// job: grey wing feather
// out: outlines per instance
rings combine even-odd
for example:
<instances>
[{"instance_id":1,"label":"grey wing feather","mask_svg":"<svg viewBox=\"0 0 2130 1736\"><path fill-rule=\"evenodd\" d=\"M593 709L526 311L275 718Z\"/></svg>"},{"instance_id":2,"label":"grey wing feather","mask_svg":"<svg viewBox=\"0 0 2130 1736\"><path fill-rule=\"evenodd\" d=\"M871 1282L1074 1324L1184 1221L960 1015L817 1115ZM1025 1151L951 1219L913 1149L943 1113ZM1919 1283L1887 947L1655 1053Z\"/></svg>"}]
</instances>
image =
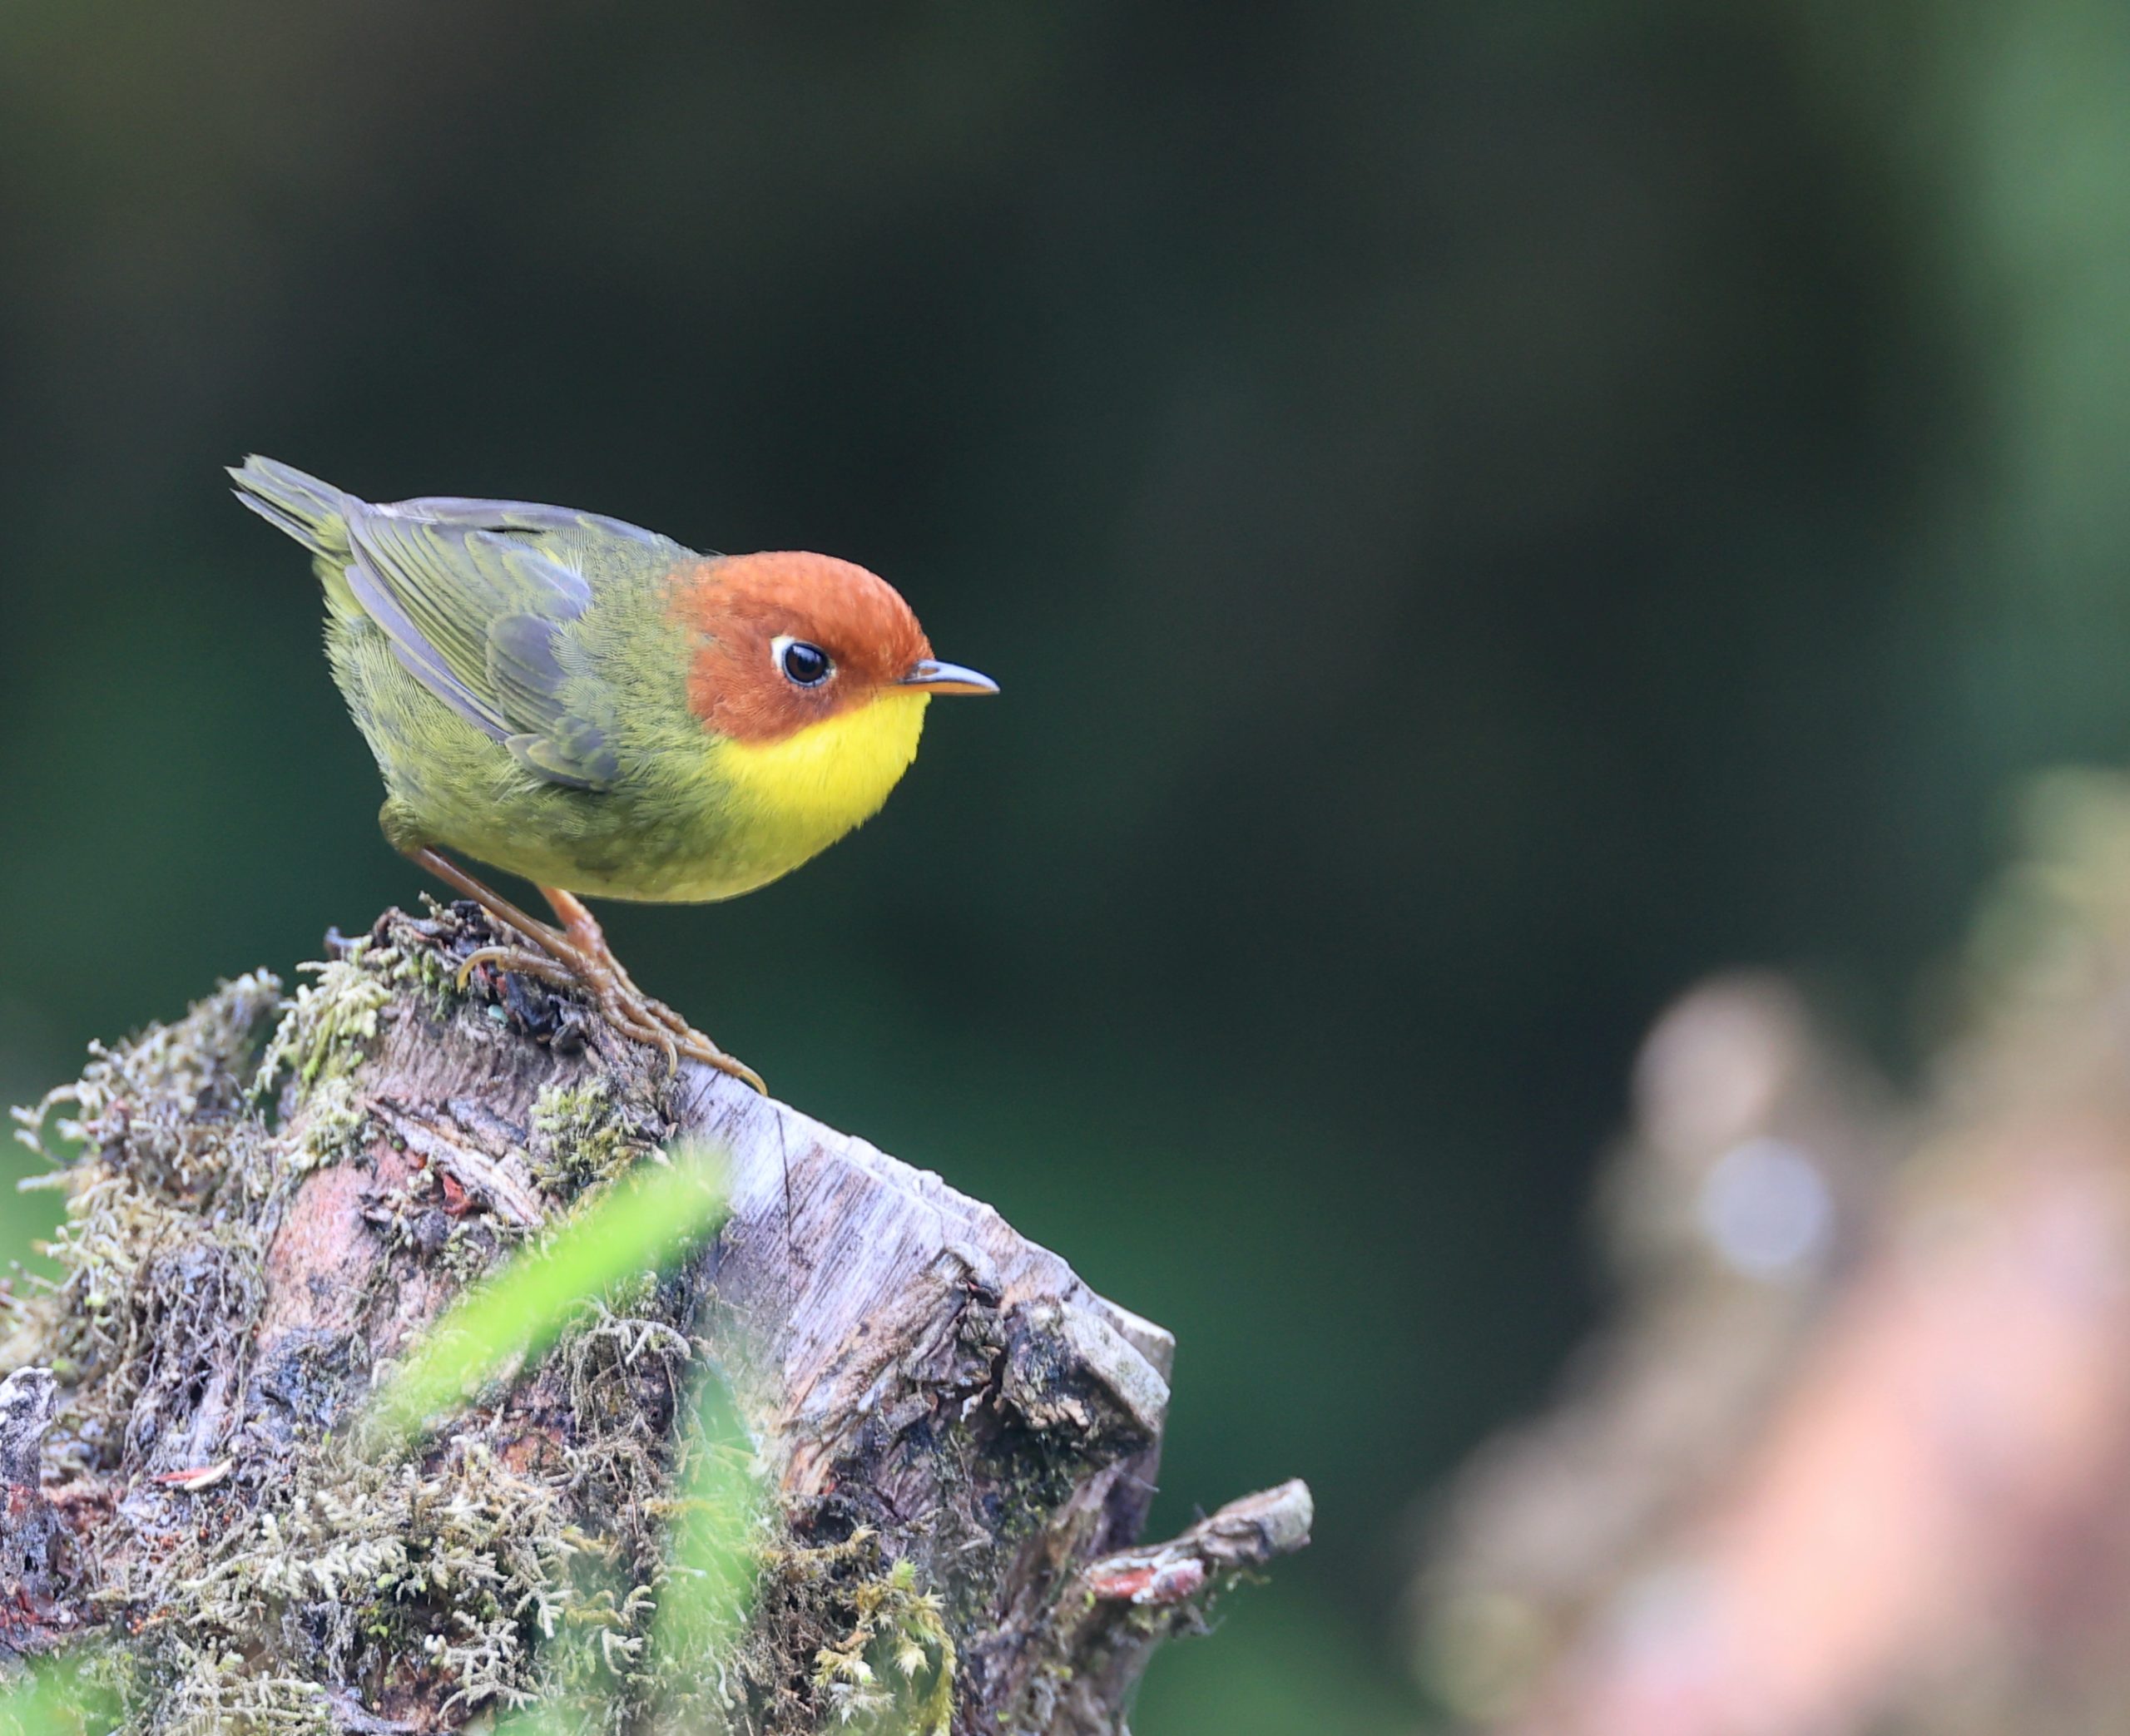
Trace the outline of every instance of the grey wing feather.
<instances>
[{"instance_id":1,"label":"grey wing feather","mask_svg":"<svg viewBox=\"0 0 2130 1736\"><path fill-rule=\"evenodd\" d=\"M581 571L546 555L528 538L473 525L412 516L409 503L396 507L359 507L349 516L349 586L410 672L463 716L510 749L523 764L552 782L593 790L611 786L619 773L605 717L586 715L585 684L571 682L562 635L591 604L591 587ZM464 502L490 508L490 524L505 503Z\"/></svg>"},{"instance_id":2,"label":"grey wing feather","mask_svg":"<svg viewBox=\"0 0 2130 1736\"><path fill-rule=\"evenodd\" d=\"M504 735L493 710L455 675L437 650L411 621L374 569L359 556L351 559L345 570L346 581L363 611L385 634L397 658L422 684L465 719L501 740Z\"/></svg>"},{"instance_id":3,"label":"grey wing feather","mask_svg":"<svg viewBox=\"0 0 2130 1736\"><path fill-rule=\"evenodd\" d=\"M452 497L425 497L377 507L378 512L478 529L530 532L544 535L567 537L585 532L658 549L686 552L668 537L617 518L574 509L532 502Z\"/></svg>"},{"instance_id":4,"label":"grey wing feather","mask_svg":"<svg viewBox=\"0 0 2130 1736\"><path fill-rule=\"evenodd\" d=\"M490 623L487 636L488 665L493 688L505 720L539 720L541 728L511 734L505 741L519 760L553 780L592 789L608 788L618 774L618 762L601 725L569 709L563 698L568 677L557 651L555 624L533 614L501 616Z\"/></svg>"}]
</instances>

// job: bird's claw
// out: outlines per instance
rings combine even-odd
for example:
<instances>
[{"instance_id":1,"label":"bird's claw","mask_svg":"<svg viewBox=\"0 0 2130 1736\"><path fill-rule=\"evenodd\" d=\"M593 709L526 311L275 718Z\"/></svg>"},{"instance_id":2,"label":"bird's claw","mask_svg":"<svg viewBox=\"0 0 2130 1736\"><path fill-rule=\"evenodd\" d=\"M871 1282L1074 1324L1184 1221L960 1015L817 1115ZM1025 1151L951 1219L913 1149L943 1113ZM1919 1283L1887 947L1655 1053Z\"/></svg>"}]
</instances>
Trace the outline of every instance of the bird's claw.
<instances>
[{"instance_id":1,"label":"bird's claw","mask_svg":"<svg viewBox=\"0 0 2130 1736\"><path fill-rule=\"evenodd\" d=\"M475 970L486 965L507 972L532 976L556 987L581 987L580 979L567 965L547 955L523 947L493 944L475 950L461 961L456 977L456 985L462 992L467 987Z\"/></svg>"},{"instance_id":2,"label":"bird's claw","mask_svg":"<svg viewBox=\"0 0 2130 1736\"><path fill-rule=\"evenodd\" d=\"M758 1095L768 1096L766 1085L760 1075L747 1065L726 1053L705 1035L691 1027L686 1027L683 1020L684 1031L678 1041L678 1048L690 1057L750 1086Z\"/></svg>"},{"instance_id":3,"label":"bird's claw","mask_svg":"<svg viewBox=\"0 0 2130 1736\"><path fill-rule=\"evenodd\" d=\"M599 984L593 988L594 997L608 1021L631 1038L663 1052L669 1079L677 1074L682 1054L746 1083L760 1094L767 1096L765 1083L754 1070L724 1052L716 1043L666 1004L644 995L623 977L619 982Z\"/></svg>"},{"instance_id":4,"label":"bird's claw","mask_svg":"<svg viewBox=\"0 0 2130 1736\"><path fill-rule=\"evenodd\" d=\"M572 945L562 957L513 946L491 945L477 949L461 962L457 978L463 989L475 969L486 964L506 972L526 974L555 986L577 988L588 995L610 1026L625 1037L663 1053L668 1079L677 1074L681 1054L743 1081L761 1095L767 1095L765 1083L752 1069L727 1054L671 1008L641 992L617 962L597 957Z\"/></svg>"}]
</instances>

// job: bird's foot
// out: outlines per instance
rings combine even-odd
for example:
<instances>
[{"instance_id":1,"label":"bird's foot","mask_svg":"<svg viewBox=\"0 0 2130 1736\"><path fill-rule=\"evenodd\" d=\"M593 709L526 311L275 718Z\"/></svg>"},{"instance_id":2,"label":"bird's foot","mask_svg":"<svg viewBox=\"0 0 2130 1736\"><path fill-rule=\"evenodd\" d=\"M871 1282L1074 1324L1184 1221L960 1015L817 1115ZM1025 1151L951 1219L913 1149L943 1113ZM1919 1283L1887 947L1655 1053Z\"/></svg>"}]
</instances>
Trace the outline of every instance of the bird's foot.
<instances>
[{"instance_id":1,"label":"bird's foot","mask_svg":"<svg viewBox=\"0 0 2130 1736\"><path fill-rule=\"evenodd\" d=\"M644 994L604 947L596 952L577 943L572 936L549 929L539 937L541 951L522 946L497 945L478 948L460 962L459 982L462 987L475 968L486 965L506 972L527 975L559 987L578 988L588 995L609 1025L623 1036L662 1052L669 1076L676 1071L683 1054L739 1080L766 1096L765 1081L752 1069L729 1055L669 1006Z\"/></svg>"},{"instance_id":2,"label":"bird's foot","mask_svg":"<svg viewBox=\"0 0 2130 1736\"><path fill-rule=\"evenodd\" d=\"M668 1006L641 993L609 949L598 922L582 902L564 889L542 887L543 894L563 922L560 928L535 918L473 878L430 846L406 848L404 854L482 908L513 942L478 948L462 962L458 977L462 989L474 969L484 964L587 992L613 1028L627 1037L662 1051L671 1076L683 1054L739 1080L765 1096L767 1089L758 1074L721 1050Z\"/></svg>"}]
</instances>

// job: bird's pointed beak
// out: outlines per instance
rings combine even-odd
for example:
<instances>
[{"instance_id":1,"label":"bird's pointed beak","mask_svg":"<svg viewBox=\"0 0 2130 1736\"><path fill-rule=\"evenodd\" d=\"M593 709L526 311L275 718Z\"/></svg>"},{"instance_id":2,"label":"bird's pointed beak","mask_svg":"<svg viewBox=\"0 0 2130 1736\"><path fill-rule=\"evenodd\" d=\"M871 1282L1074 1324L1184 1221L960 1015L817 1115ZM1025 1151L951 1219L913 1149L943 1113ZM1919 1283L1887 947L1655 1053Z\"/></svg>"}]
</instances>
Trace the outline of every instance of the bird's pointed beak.
<instances>
[{"instance_id":1,"label":"bird's pointed beak","mask_svg":"<svg viewBox=\"0 0 2130 1736\"><path fill-rule=\"evenodd\" d=\"M996 695L999 690L998 684L987 676L965 667L928 658L916 663L898 680L898 685L924 692L946 695Z\"/></svg>"}]
</instances>

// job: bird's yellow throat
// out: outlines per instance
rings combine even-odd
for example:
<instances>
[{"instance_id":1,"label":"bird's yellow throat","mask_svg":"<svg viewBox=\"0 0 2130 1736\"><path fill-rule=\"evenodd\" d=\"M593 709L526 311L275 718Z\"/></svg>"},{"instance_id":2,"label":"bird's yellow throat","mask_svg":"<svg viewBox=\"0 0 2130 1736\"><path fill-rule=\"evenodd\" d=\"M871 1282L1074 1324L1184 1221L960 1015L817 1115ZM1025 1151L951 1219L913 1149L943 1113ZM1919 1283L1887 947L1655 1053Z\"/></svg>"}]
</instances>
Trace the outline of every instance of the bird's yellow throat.
<instances>
[{"instance_id":1,"label":"bird's yellow throat","mask_svg":"<svg viewBox=\"0 0 2130 1736\"><path fill-rule=\"evenodd\" d=\"M775 743L747 744L727 739L719 743L712 757L716 774L724 780L734 801L753 809L762 826L784 834L777 840L802 859L875 814L915 757L929 695L920 692L890 691L865 705L836 715ZM764 853L782 854L774 845Z\"/></svg>"}]
</instances>

